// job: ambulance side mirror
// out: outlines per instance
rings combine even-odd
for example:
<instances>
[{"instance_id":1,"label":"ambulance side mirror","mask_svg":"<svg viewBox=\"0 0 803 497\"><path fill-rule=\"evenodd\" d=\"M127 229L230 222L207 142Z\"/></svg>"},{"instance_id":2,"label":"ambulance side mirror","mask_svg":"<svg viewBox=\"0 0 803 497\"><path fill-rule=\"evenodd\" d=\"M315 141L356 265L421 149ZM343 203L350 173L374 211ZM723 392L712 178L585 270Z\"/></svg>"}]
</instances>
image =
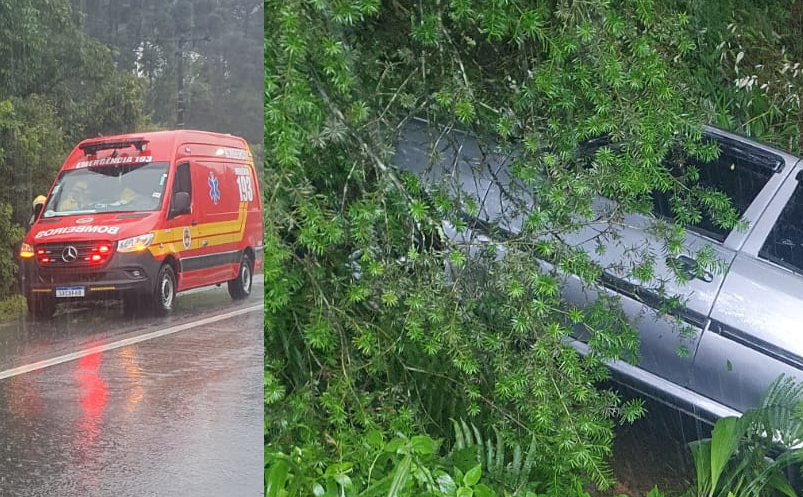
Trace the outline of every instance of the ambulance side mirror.
<instances>
[{"instance_id":1,"label":"ambulance side mirror","mask_svg":"<svg viewBox=\"0 0 803 497\"><path fill-rule=\"evenodd\" d=\"M177 192L173 197L168 217L172 218L179 215L191 213L191 204L190 197L189 193L185 192Z\"/></svg>"}]
</instances>

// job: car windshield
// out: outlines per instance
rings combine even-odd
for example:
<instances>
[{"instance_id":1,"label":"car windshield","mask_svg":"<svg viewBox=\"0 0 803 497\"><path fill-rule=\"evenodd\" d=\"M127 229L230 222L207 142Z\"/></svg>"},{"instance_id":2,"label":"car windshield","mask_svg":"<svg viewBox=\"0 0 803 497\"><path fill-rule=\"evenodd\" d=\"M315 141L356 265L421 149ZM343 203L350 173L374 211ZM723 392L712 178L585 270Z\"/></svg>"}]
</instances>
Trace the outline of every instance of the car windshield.
<instances>
[{"instance_id":1,"label":"car windshield","mask_svg":"<svg viewBox=\"0 0 803 497\"><path fill-rule=\"evenodd\" d=\"M103 166L75 169L66 171L60 175L44 209L43 217L53 217L93 213L145 211L154 211L160 208L167 176L168 162L154 162L146 164Z\"/></svg>"}]
</instances>

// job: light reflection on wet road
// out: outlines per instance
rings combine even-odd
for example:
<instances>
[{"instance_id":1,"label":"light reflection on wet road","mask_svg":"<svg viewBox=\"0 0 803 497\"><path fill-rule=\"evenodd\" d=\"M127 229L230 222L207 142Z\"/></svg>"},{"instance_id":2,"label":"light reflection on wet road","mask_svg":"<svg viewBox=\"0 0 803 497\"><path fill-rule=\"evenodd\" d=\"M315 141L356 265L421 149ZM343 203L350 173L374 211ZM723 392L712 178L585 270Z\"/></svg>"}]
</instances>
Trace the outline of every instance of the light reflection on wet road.
<instances>
[{"instance_id":1,"label":"light reflection on wet road","mask_svg":"<svg viewBox=\"0 0 803 497\"><path fill-rule=\"evenodd\" d=\"M254 496L263 494L262 312L258 310L221 321L0 380L0 496ZM173 318L125 321L115 309L83 315L66 313L56 320L52 334L33 326L24 331L25 339L6 336L0 347L3 369L78 348L95 345L146 332L209 315L209 310L228 311L257 304L261 289L254 288L256 295L243 304L233 305L223 289L186 297ZM204 299L220 303L205 308Z\"/></svg>"}]
</instances>

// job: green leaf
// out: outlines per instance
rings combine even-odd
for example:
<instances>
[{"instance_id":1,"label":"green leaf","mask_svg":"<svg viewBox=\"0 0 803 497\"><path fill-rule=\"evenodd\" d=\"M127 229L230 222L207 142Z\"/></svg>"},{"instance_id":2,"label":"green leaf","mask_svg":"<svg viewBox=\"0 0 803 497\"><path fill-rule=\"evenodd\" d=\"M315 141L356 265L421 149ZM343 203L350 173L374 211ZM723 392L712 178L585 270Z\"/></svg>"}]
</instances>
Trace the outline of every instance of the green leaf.
<instances>
[{"instance_id":1,"label":"green leaf","mask_svg":"<svg viewBox=\"0 0 803 497\"><path fill-rule=\"evenodd\" d=\"M434 452L436 443L434 440L429 437L425 436L414 436L411 440L411 448L414 453L425 455L431 454Z\"/></svg>"},{"instance_id":2,"label":"green leaf","mask_svg":"<svg viewBox=\"0 0 803 497\"><path fill-rule=\"evenodd\" d=\"M711 440L711 458L710 471L711 485L712 489L716 489L721 474L726 464L733 454L737 447L741 436L739 418L731 416L719 419L716 423L713 430Z\"/></svg>"},{"instance_id":3,"label":"green leaf","mask_svg":"<svg viewBox=\"0 0 803 497\"><path fill-rule=\"evenodd\" d=\"M664 493L658 490L657 486L654 486L647 495L646 497L664 497Z\"/></svg>"},{"instance_id":4,"label":"green leaf","mask_svg":"<svg viewBox=\"0 0 803 497\"><path fill-rule=\"evenodd\" d=\"M396 437L385 445L384 451L390 453L399 453L399 450L405 445L406 441L404 439Z\"/></svg>"},{"instance_id":5,"label":"green leaf","mask_svg":"<svg viewBox=\"0 0 803 497\"><path fill-rule=\"evenodd\" d=\"M284 489L285 483L290 469L290 465L285 460L276 458L268 469L266 480L266 497L277 497L280 495L280 491Z\"/></svg>"},{"instance_id":6,"label":"green leaf","mask_svg":"<svg viewBox=\"0 0 803 497\"><path fill-rule=\"evenodd\" d=\"M410 469L412 462L412 457L408 454L396 468L394 475L387 497L398 497L402 495L402 491L411 474Z\"/></svg>"},{"instance_id":7,"label":"green leaf","mask_svg":"<svg viewBox=\"0 0 803 497\"><path fill-rule=\"evenodd\" d=\"M395 306L398 302L398 297L394 291L389 289L384 291L381 297L382 303L386 306L390 307Z\"/></svg>"},{"instance_id":8,"label":"green leaf","mask_svg":"<svg viewBox=\"0 0 803 497\"><path fill-rule=\"evenodd\" d=\"M462 267L466 263L466 258L464 254L459 250L452 250L449 254L449 260L451 264L458 268Z\"/></svg>"},{"instance_id":9,"label":"green leaf","mask_svg":"<svg viewBox=\"0 0 803 497\"><path fill-rule=\"evenodd\" d=\"M695 467L697 490L697 495L701 496L709 494L707 488L712 488L710 476L711 474L711 439L705 439L692 442L688 445L692 455Z\"/></svg>"},{"instance_id":10,"label":"green leaf","mask_svg":"<svg viewBox=\"0 0 803 497\"><path fill-rule=\"evenodd\" d=\"M479 497L496 497L496 493L490 488L484 484L479 484L474 487L474 496Z\"/></svg>"},{"instance_id":11,"label":"green leaf","mask_svg":"<svg viewBox=\"0 0 803 497\"><path fill-rule=\"evenodd\" d=\"M336 463L329 465L324 473L325 475L329 476L345 472L349 470L353 467L353 463L346 462L344 463Z\"/></svg>"},{"instance_id":12,"label":"green leaf","mask_svg":"<svg viewBox=\"0 0 803 497\"><path fill-rule=\"evenodd\" d=\"M475 111L474 106L472 102L466 99L460 99L455 105L455 114L460 121L465 124L469 123L474 119L475 115Z\"/></svg>"},{"instance_id":13,"label":"green leaf","mask_svg":"<svg viewBox=\"0 0 803 497\"><path fill-rule=\"evenodd\" d=\"M335 481L340 485L345 488L352 488L353 484L350 477L344 473L339 473L334 476Z\"/></svg>"},{"instance_id":14,"label":"green leaf","mask_svg":"<svg viewBox=\"0 0 803 497\"><path fill-rule=\"evenodd\" d=\"M463 482L467 487L472 487L478 483L481 477L482 473L482 467L478 464L472 468L464 475Z\"/></svg>"},{"instance_id":15,"label":"green leaf","mask_svg":"<svg viewBox=\"0 0 803 497\"><path fill-rule=\"evenodd\" d=\"M409 207L410 213L412 217L416 222L420 222L426 218L427 214L427 205L423 201L416 199L411 202Z\"/></svg>"},{"instance_id":16,"label":"green leaf","mask_svg":"<svg viewBox=\"0 0 803 497\"><path fill-rule=\"evenodd\" d=\"M381 447L383 443L383 439L382 432L374 429L368 432L365 439L369 446L373 448L377 448Z\"/></svg>"},{"instance_id":17,"label":"green leaf","mask_svg":"<svg viewBox=\"0 0 803 497\"><path fill-rule=\"evenodd\" d=\"M456 497L472 497L473 495L473 491L471 488L467 487L461 487L457 489Z\"/></svg>"},{"instance_id":18,"label":"green leaf","mask_svg":"<svg viewBox=\"0 0 803 497\"><path fill-rule=\"evenodd\" d=\"M456 492L457 486L450 474L444 474L438 476L436 480L439 489L442 494L447 495L451 495Z\"/></svg>"}]
</instances>

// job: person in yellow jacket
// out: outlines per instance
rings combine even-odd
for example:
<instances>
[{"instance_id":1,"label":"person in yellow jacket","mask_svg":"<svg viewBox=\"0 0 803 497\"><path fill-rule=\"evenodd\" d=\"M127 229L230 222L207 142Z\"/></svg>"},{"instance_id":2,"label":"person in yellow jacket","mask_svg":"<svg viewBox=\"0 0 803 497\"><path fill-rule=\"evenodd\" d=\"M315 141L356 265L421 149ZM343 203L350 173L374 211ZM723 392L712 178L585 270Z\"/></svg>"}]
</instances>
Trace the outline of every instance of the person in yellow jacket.
<instances>
[{"instance_id":1,"label":"person in yellow jacket","mask_svg":"<svg viewBox=\"0 0 803 497\"><path fill-rule=\"evenodd\" d=\"M28 226L31 226L41 212L45 204L47 199L44 195L39 195L35 197L32 203L32 213L30 217L28 222Z\"/></svg>"}]
</instances>

